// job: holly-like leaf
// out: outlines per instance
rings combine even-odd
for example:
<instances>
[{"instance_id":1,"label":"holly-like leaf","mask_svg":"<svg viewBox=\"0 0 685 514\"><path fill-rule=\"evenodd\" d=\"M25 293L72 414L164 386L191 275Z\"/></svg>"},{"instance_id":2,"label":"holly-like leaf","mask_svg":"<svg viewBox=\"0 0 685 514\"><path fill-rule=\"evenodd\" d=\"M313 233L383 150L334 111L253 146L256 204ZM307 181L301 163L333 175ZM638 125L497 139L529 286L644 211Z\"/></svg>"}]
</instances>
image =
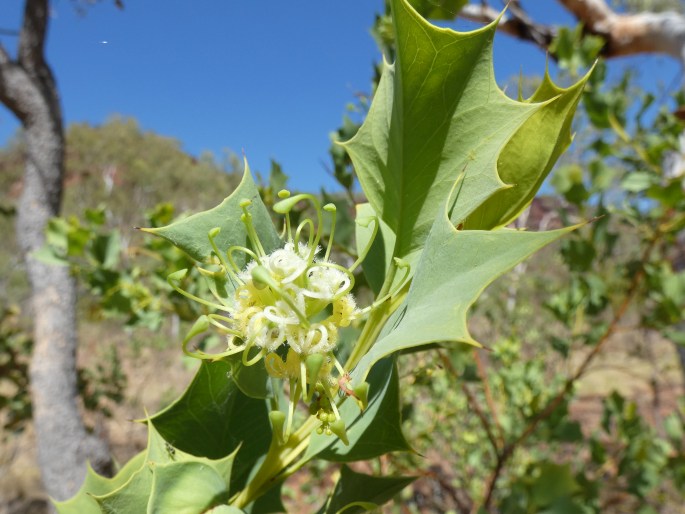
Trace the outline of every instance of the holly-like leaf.
<instances>
[{"instance_id":1,"label":"holly-like leaf","mask_svg":"<svg viewBox=\"0 0 685 514\"><path fill-rule=\"evenodd\" d=\"M153 514L162 514L172 512L180 514L194 514L205 512L211 507L227 503L229 496L229 486L222 476L209 466L201 462L174 462L155 466L151 493L149 503L153 507L146 512Z\"/></svg>"},{"instance_id":2,"label":"holly-like leaf","mask_svg":"<svg viewBox=\"0 0 685 514\"><path fill-rule=\"evenodd\" d=\"M192 455L209 457L214 459L224 457L240 446L233 465L233 473L234 487L244 481L245 475L259 458L266 453L271 437L271 432L266 404L263 400L250 398L243 394L230 377L233 370L229 362L218 361L214 362L203 361L195 377L183 395L171 405L150 418L164 438L179 449Z\"/></svg>"},{"instance_id":3,"label":"holly-like leaf","mask_svg":"<svg viewBox=\"0 0 685 514\"><path fill-rule=\"evenodd\" d=\"M392 7L397 46L397 59L393 65L385 63L381 80L369 113L360 130L345 146L351 157L366 195L373 208L398 236L394 256L405 258L423 246L437 213L462 171L466 172L459 211L453 214L463 219L495 192L506 186L497 174L497 160L502 150L518 129L541 106L511 100L499 89L494 79L492 60L492 44L496 28L495 23L470 33L459 33L433 26L420 17L405 0L392 0Z\"/></svg>"},{"instance_id":4,"label":"holly-like leaf","mask_svg":"<svg viewBox=\"0 0 685 514\"><path fill-rule=\"evenodd\" d=\"M536 251L577 227L539 233L502 229L494 231L460 231L455 229L448 218L445 206L438 217L429 236L406 300L389 319L374 346L360 361L353 373L355 384L364 379L373 364L391 353L436 342L460 342L480 346L470 335L467 326L467 311L486 287L498 277Z\"/></svg>"},{"instance_id":5,"label":"holly-like leaf","mask_svg":"<svg viewBox=\"0 0 685 514\"><path fill-rule=\"evenodd\" d=\"M367 512L376 508L388 501L417 477L378 477L357 473L343 465L340 477L332 494L326 504L319 510L317 514L336 514L340 513L353 514Z\"/></svg>"},{"instance_id":6,"label":"holly-like leaf","mask_svg":"<svg viewBox=\"0 0 685 514\"><path fill-rule=\"evenodd\" d=\"M529 204L558 159L571 143L571 126L573 117L590 73L577 83L566 90L555 85L546 72L543 81L527 102L545 102L516 132L503 149L496 164L500 178L512 187L497 191L473 212L464 223L464 229L490 229L506 225L516 219Z\"/></svg>"},{"instance_id":7,"label":"holly-like leaf","mask_svg":"<svg viewBox=\"0 0 685 514\"><path fill-rule=\"evenodd\" d=\"M131 512L184 512L191 513L204 512L210 507L227 502L235 452L220 459L211 459L194 456L176 448L163 439L152 423L148 419L148 445L146 449L128 462L116 476L110 479L98 476L90 469L84 484L77 495L68 501L55 503L60 514L92 514L104 512L111 514L127 514Z\"/></svg>"},{"instance_id":8,"label":"holly-like leaf","mask_svg":"<svg viewBox=\"0 0 685 514\"><path fill-rule=\"evenodd\" d=\"M79 491L74 497L62 502L55 502L56 511L60 514L101 514L100 508L94 497L107 494L125 485L135 473L139 472L146 460L147 452L143 451L138 454L131 459L126 464L114 477L110 478L104 477L99 475L88 466L85 480Z\"/></svg>"},{"instance_id":9,"label":"holly-like leaf","mask_svg":"<svg viewBox=\"0 0 685 514\"><path fill-rule=\"evenodd\" d=\"M203 262L209 261L213 252L207 233L218 226L221 230L215 241L220 251L226 251L230 247L235 245L249 247L246 228L240 219L242 212L240 204L245 198L253 202L249 208L255 229L266 252L270 252L281 246L281 242L268 212L261 199L256 185L251 175L246 161L244 175L237 189L219 205L209 210L195 214L164 227L141 229L145 232L163 237L198 261ZM240 265L245 263L239 261L242 255L238 253L235 261Z\"/></svg>"}]
</instances>

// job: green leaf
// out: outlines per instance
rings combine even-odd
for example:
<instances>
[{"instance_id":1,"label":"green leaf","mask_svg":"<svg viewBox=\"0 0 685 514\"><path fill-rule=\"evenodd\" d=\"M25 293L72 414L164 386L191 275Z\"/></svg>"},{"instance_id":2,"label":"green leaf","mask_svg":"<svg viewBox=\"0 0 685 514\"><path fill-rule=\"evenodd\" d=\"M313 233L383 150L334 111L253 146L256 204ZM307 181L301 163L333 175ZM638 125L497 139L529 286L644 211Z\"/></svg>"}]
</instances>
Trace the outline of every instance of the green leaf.
<instances>
[{"instance_id":1,"label":"green leaf","mask_svg":"<svg viewBox=\"0 0 685 514\"><path fill-rule=\"evenodd\" d=\"M567 149L571 142L571 122L590 73L570 88L564 89L554 84L546 71L542 82L528 102L545 102L516 132L504 148L498 159L497 168L500 178L513 187L497 191L472 213L464 224L464 229L489 229L510 224L528 206L561 154Z\"/></svg>"},{"instance_id":2,"label":"green leaf","mask_svg":"<svg viewBox=\"0 0 685 514\"><path fill-rule=\"evenodd\" d=\"M492 45L496 23L469 33L459 33L429 25L405 0L392 0L397 46L397 61L392 65L386 64L368 116L358 133L344 145L350 155L369 202L397 236L394 256L405 258L423 246L438 211L462 171L466 173L459 207L452 219L463 220L496 191L506 187L497 174L497 161L502 150L522 124L542 106L513 101L505 96L495 83L492 65Z\"/></svg>"},{"instance_id":3,"label":"green leaf","mask_svg":"<svg viewBox=\"0 0 685 514\"><path fill-rule=\"evenodd\" d=\"M345 462L370 459L390 452L412 450L402 433L399 390L399 380L394 358L389 358L378 363L371 371L368 378L370 393L368 405L364 412L360 412L357 403L348 399L339 409L346 426L349 445L345 445L340 439L329 436L313 434L305 458L317 456L330 461Z\"/></svg>"},{"instance_id":4,"label":"green leaf","mask_svg":"<svg viewBox=\"0 0 685 514\"><path fill-rule=\"evenodd\" d=\"M231 363L232 369L232 378L242 393L252 398L261 399L271 398L273 394L271 379L266 370L264 358L250 366L245 366L242 361L242 353L238 353L226 358L227 362Z\"/></svg>"},{"instance_id":5,"label":"green leaf","mask_svg":"<svg viewBox=\"0 0 685 514\"><path fill-rule=\"evenodd\" d=\"M235 452L220 459L210 459L194 456L172 446L161 436L152 423L148 421L148 445L146 451L136 456L112 479L103 478L89 470L84 484L77 495L68 501L55 504L59 513L67 514L99 513L126 514L133 512L147 512L151 513L176 512L199 513L216 504L226 502L228 498Z\"/></svg>"},{"instance_id":6,"label":"green leaf","mask_svg":"<svg viewBox=\"0 0 685 514\"><path fill-rule=\"evenodd\" d=\"M544 510L538 511L538 514L586 514L588 511L583 502L579 502L569 497L559 497L546 508Z\"/></svg>"},{"instance_id":7,"label":"green leaf","mask_svg":"<svg viewBox=\"0 0 685 514\"><path fill-rule=\"evenodd\" d=\"M628 192L638 193L647 189L654 183L655 179L653 174L646 172L633 172L623 179L621 183L621 187Z\"/></svg>"},{"instance_id":8,"label":"green leaf","mask_svg":"<svg viewBox=\"0 0 685 514\"><path fill-rule=\"evenodd\" d=\"M106 269L113 269L118 265L121 251L120 233L115 230L108 234L100 234L95 236L92 243L92 252L93 256L102 267Z\"/></svg>"},{"instance_id":9,"label":"green leaf","mask_svg":"<svg viewBox=\"0 0 685 514\"><path fill-rule=\"evenodd\" d=\"M31 255L32 257L45 264L55 266L67 266L70 264L67 258L56 253L55 253L54 249L47 245L44 246L32 252Z\"/></svg>"},{"instance_id":10,"label":"green leaf","mask_svg":"<svg viewBox=\"0 0 685 514\"><path fill-rule=\"evenodd\" d=\"M326 505L317 512L324 514L335 514L340 513L351 514L367 512L385 503L413 481L417 477L377 477L356 473L344 465L341 470L340 477L333 492Z\"/></svg>"},{"instance_id":11,"label":"green leaf","mask_svg":"<svg viewBox=\"0 0 685 514\"><path fill-rule=\"evenodd\" d=\"M196 456L202 456L215 459L224 457L240 446L234 462L233 473L234 486L245 479L245 475L259 458L266 453L271 437L271 432L266 404L263 400L253 399L244 395L229 376L232 371L230 363L219 361L215 362L203 361L195 377L183 395L171 405L151 418L155 426L166 440L181 450Z\"/></svg>"},{"instance_id":12,"label":"green leaf","mask_svg":"<svg viewBox=\"0 0 685 514\"><path fill-rule=\"evenodd\" d=\"M389 319L374 346L360 361L353 373L355 383L362 381L373 364L385 356L397 351L441 341L466 343L480 346L470 335L467 326L467 311L486 287L498 277L536 251L577 227L539 233L501 229L494 231L459 231L454 228L443 211L436 221L427 242L406 300Z\"/></svg>"},{"instance_id":13,"label":"green leaf","mask_svg":"<svg viewBox=\"0 0 685 514\"><path fill-rule=\"evenodd\" d=\"M371 243L371 248L362 263L363 270L370 287L377 295L380 290L385 279L385 275L392 260L395 243L395 236L391 229L380 218L368 202L356 205L357 215L357 220L368 220L375 217L377 221L370 221L366 227L356 222L356 238L357 252L360 256L363 251ZM375 239L371 242L371 238L376 222L378 227Z\"/></svg>"},{"instance_id":14,"label":"green leaf","mask_svg":"<svg viewBox=\"0 0 685 514\"><path fill-rule=\"evenodd\" d=\"M234 192L215 208L193 215L164 227L156 228L144 228L143 231L162 237L184 251L193 258L201 262L208 262L213 252L207 233L215 227L222 229L214 241L222 252L235 245L250 247L244 224L240 220L241 213L240 202L248 198L252 203L249 209L257 233L267 253L281 246L281 242L271 220L270 216L259 195L258 191L246 161L243 179ZM238 262L240 255L236 255L236 262Z\"/></svg>"},{"instance_id":15,"label":"green leaf","mask_svg":"<svg viewBox=\"0 0 685 514\"><path fill-rule=\"evenodd\" d=\"M128 461L125 465L114 477L110 478L103 477L99 475L88 465L86 476L84 483L77 494L72 498L62 502L55 502L55 506L59 514L89 514L91 513L100 514L101 510L93 496L98 495L104 495L121 487L130 480L134 473L138 472L144 465L146 458L147 452L143 451L138 454Z\"/></svg>"},{"instance_id":16,"label":"green leaf","mask_svg":"<svg viewBox=\"0 0 685 514\"><path fill-rule=\"evenodd\" d=\"M152 483L153 475L152 470L146 463L143 467L133 474L128 482L121 487L113 491L103 495L93 495L94 500L97 502L102 512L108 514L125 514L131 512L146 512Z\"/></svg>"},{"instance_id":17,"label":"green leaf","mask_svg":"<svg viewBox=\"0 0 685 514\"><path fill-rule=\"evenodd\" d=\"M154 475L147 514L163 514L171 512L178 514L199 514L216 505L227 502L229 498L229 488L222 476L206 464L201 462L175 462L167 464L154 466Z\"/></svg>"},{"instance_id":18,"label":"green leaf","mask_svg":"<svg viewBox=\"0 0 685 514\"><path fill-rule=\"evenodd\" d=\"M568 497L580 488L574 477L568 464L560 465L550 462L543 462L538 465L539 475L532 487L532 499L535 504L540 507L546 506L551 504L556 500L562 497Z\"/></svg>"}]
</instances>

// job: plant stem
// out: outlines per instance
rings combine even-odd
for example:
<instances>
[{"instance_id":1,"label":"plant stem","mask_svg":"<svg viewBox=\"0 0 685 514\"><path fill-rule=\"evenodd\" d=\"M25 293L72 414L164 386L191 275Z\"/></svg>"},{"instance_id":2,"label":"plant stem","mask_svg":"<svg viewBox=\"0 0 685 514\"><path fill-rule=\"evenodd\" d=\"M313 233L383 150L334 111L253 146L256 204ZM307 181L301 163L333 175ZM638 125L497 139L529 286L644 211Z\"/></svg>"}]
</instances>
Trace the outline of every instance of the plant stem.
<instances>
[{"instance_id":1,"label":"plant stem","mask_svg":"<svg viewBox=\"0 0 685 514\"><path fill-rule=\"evenodd\" d=\"M312 432L315 428L318 420L315 416L310 416L298 430L292 434L286 443L281 445L274 436L267 454L260 468L257 473L240 493L232 499L231 505L242 508L248 505L268 490L282 476L284 471L307 447Z\"/></svg>"},{"instance_id":2,"label":"plant stem","mask_svg":"<svg viewBox=\"0 0 685 514\"><path fill-rule=\"evenodd\" d=\"M498 441L501 447L504 445L505 434L499 419L498 412L491 391L486 369L481 357L480 349L474 349L473 351L474 359L476 363L478 375L483 384L484 392L487 404L498 432Z\"/></svg>"},{"instance_id":3,"label":"plant stem","mask_svg":"<svg viewBox=\"0 0 685 514\"><path fill-rule=\"evenodd\" d=\"M345 364L345 369L349 370L353 368L359 361L370 349L377 339L377 337L392 311L390 298L375 309L371 311L358 340L349 357ZM397 267L393 259L378 296L376 297L381 298L386 295L392 286L397 271ZM392 302L393 307L395 302Z\"/></svg>"}]
</instances>

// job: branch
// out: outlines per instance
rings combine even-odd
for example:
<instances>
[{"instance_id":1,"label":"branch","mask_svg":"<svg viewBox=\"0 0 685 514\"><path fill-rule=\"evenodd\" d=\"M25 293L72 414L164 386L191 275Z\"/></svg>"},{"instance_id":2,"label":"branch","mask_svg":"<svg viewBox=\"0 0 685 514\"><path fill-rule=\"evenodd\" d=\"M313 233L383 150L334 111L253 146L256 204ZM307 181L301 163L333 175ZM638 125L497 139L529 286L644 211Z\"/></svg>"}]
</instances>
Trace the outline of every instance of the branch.
<instances>
[{"instance_id":1,"label":"branch","mask_svg":"<svg viewBox=\"0 0 685 514\"><path fill-rule=\"evenodd\" d=\"M18 61L21 66L34 76L45 67L44 56L44 49L48 17L48 0L26 0L23 23L20 33L18 52Z\"/></svg>"},{"instance_id":2,"label":"branch","mask_svg":"<svg viewBox=\"0 0 685 514\"><path fill-rule=\"evenodd\" d=\"M682 61L685 47L685 16L671 11L658 13L652 12L644 12L633 14L619 14L613 11L604 0L559 0L559 2L583 24L589 32L603 37L607 43L603 51L604 57L614 57L630 55L641 53L657 53L669 55Z\"/></svg>"},{"instance_id":3,"label":"branch","mask_svg":"<svg viewBox=\"0 0 685 514\"><path fill-rule=\"evenodd\" d=\"M0 44L0 101L16 115L18 119L24 122L28 117L28 111L26 105L26 97L34 92L35 89L25 71L15 62L11 58L2 44Z\"/></svg>"},{"instance_id":4,"label":"branch","mask_svg":"<svg viewBox=\"0 0 685 514\"><path fill-rule=\"evenodd\" d=\"M584 25L587 32L602 37L607 42L601 53L606 58L610 58L645 53L655 53L667 55L680 60L685 66L685 16L672 11L660 12L644 12L633 14L619 14L612 10L605 0L557 0ZM557 28L534 22L515 0L509 2L508 11L501 16L498 30L506 34L524 41L532 42L546 52L557 33ZM491 23L498 19L500 12L489 6L487 2L468 3L459 13L461 18L480 23Z\"/></svg>"}]
</instances>

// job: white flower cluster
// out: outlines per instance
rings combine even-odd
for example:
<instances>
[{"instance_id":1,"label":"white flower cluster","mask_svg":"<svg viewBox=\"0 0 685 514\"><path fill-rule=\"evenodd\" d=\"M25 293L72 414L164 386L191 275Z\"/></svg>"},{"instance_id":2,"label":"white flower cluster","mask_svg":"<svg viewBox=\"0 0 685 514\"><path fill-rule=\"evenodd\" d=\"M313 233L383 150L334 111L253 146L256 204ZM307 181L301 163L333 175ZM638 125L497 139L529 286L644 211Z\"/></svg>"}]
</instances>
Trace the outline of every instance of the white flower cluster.
<instances>
[{"instance_id":1,"label":"white flower cluster","mask_svg":"<svg viewBox=\"0 0 685 514\"><path fill-rule=\"evenodd\" d=\"M329 262L313 259L320 248L312 248L306 245L289 242L283 247L260 259L260 263L254 260L238 275L242 283L235 292L234 314L235 328L242 335L243 343L256 346L270 353L287 343L300 356L328 353L334 349L338 340L338 329L349 325L358 313L354 298L349 292L351 285L350 277L338 266ZM258 267L269 274L270 281L255 279L255 271ZM233 346L233 336L229 336L229 345Z\"/></svg>"}]
</instances>

